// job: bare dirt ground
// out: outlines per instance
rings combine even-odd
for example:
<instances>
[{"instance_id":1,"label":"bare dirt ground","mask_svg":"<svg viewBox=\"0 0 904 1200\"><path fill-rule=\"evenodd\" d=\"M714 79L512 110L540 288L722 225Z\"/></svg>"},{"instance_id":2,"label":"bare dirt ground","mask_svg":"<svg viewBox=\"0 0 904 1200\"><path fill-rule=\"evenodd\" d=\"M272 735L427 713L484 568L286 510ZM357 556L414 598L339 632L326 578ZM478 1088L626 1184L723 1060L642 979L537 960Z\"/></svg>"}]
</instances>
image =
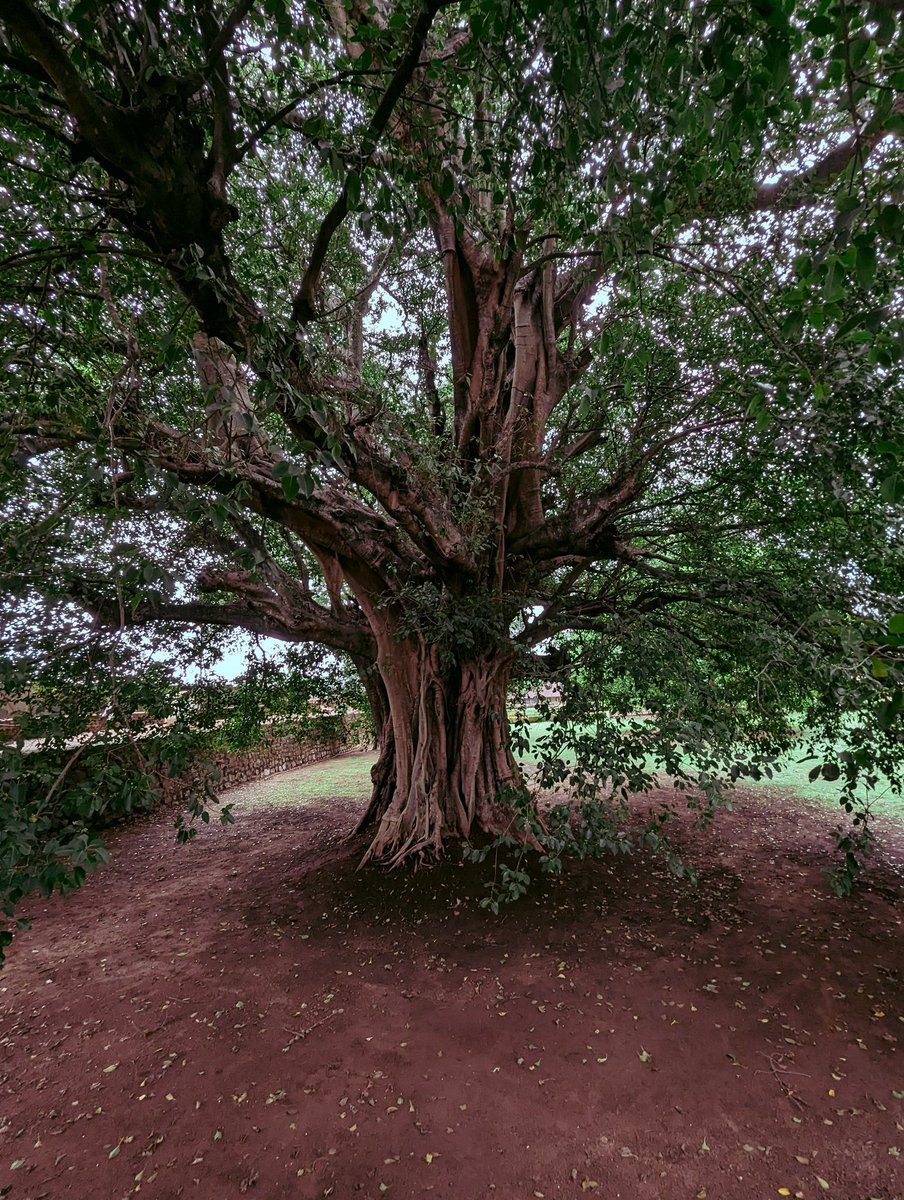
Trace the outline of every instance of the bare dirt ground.
<instances>
[{"instance_id":1,"label":"bare dirt ground","mask_svg":"<svg viewBox=\"0 0 904 1200\"><path fill-rule=\"evenodd\" d=\"M188 847L174 847L170 814L159 815L111 836L114 863L71 897L31 904L34 927L15 941L0 986L0 1196L17 1200L149 1197L391 1200L601 1196L609 1200L762 1200L771 1197L901 1200L904 1195L904 945L904 826L888 820L868 887L847 902L833 897L823 876L833 813L758 793L704 835L688 827L680 838L701 873L696 891L643 856L576 865L495 918L477 906L486 871L450 861L432 871L355 874L358 847L342 842L362 802L325 796L296 807L240 802L237 826L210 828Z\"/></svg>"}]
</instances>

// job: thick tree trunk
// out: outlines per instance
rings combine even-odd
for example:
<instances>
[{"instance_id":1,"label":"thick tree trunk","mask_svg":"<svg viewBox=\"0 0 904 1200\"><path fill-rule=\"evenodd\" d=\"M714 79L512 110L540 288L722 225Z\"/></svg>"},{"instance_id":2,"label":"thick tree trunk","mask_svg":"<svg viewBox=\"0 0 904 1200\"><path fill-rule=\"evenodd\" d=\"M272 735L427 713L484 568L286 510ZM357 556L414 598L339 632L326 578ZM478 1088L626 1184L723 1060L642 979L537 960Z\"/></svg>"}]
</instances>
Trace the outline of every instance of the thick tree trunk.
<instances>
[{"instance_id":1,"label":"thick tree trunk","mask_svg":"<svg viewBox=\"0 0 904 1200\"><path fill-rule=\"evenodd\" d=\"M383 681L373 661L354 659L367 696L374 727L374 746L379 749L379 757L371 772L373 788L370 803L355 829L355 833L372 824L386 811L395 790L395 751L390 704Z\"/></svg>"},{"instance_id":2,"label":"thick tree trunk","mask_svg":"<svg viewBox=\"0 0 904 1200\"><path fill-rule=\"evenodd\" d=\"M381 655L379 669L389 708L380 760L374 770L374 796L362 824L377 821L376 833L363 861L377 860L393 866L405 859L422 860L439 857L446 839L467 838L474 829L497 830L512 825L512 810L505 797L521 785L520 771L509 749L506 707L509 661L498 655L478 656L469 661L447 662L436 646L396 641Z\"/></svg>"}]
</instances>

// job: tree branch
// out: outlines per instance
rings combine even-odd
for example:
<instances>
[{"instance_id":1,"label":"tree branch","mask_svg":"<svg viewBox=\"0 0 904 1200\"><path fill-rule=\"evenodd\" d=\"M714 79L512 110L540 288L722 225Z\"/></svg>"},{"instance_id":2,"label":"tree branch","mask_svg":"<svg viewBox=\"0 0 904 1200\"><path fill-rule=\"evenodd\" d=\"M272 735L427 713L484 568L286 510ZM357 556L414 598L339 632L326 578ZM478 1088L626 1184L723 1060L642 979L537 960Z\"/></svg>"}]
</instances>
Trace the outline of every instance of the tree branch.
<instances>
[{"instance_id":1,"label":"tree branch","mask_svg":"<svg viewBox=\"0 0 904 1200\"><path fill-rule=\"evenodd\" d=\"M398 66L363 136L358 158L359 170L363 170L372 159L377 144L388 124L396 105L412 78L417 67L435 16L446 0L426 0L415 20L408 49ZM308 322L316 315L315 297L317 287L331 239L348 214L350 206L348 175L339 196L325 218L315 238L309 263L293 303L293 318L302 325Z\"/></svg>"},{"instance_id":2,"label":"tree branch","mask_svg":"<svg viewBox=\"0 0 904 1200\"><path fill-rule=\"evenodd\" d=\"M254 5L257 0L239 0L214 37L208 49L207 64L207 72L216 70L218 61L232 41L239 27Z\"/></svg>"},{"instance_id":3,"label":"tree branch","mask_svg":"<svg viewBox=\"0 0 904 1200\"><path fill-rule=\"evenodd\" d=\"M336 650L371 660L376 658L376 645L364 621L338 615L311 600L288 602L263 584L256 583L248 573L236 570L206 569L198 579L200 591L229 591L237 597L236 601L223 603L196 601L177 603L147 601L121 609L116 598L102 596L83 581L71 582L62 597L77 604L100 624L115 628L140 626L155 623L203 624L226 628L240 628L256 634L294 643L315 642Z\"/></svg>"},{"instance_id":4,"label":"tree branch","mask_svg":"<svg viewBox=\"0 0 904 1200\"><path fill-rule=\"evenodd\" d=\"M813 188L827 183L835 176L839 174L859 156L865 160L879 142L889 131L883 127L867 133L851 135L807 171L799 174L786 174L774 183L760 186L756 191L752 207L753 211L786 210L799 207L813 197ZM904 114L904 95L897 95L890 115Z\"/></svg>"},{"instance_id":5,"label":"tree branch","mask_svg":"<svg viewBox=\"0 0 904 1200\"><path fill-rule=\"evenodd\" d=\"M117 111L114 106L100 99L84 82L55 35L50 21L34 7L30 0L0 0L0 19L19 41L41 70L53 82L79 126L80 132L93 143L105 147L121 133L116 119Z\"/></svg>"}]
</instances>

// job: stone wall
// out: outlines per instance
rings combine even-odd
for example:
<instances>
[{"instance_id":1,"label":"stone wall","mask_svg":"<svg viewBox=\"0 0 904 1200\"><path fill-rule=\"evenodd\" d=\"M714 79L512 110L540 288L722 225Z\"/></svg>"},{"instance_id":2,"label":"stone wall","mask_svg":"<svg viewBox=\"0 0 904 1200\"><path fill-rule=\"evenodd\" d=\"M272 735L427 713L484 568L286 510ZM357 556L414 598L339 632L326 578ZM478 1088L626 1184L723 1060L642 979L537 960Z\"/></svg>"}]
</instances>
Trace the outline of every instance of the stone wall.
<instances>
[{"instance_id":1,"label":"stone wall","mask_svg":"<svg viewBox=\"0 0 904 1200\"><path fill-rule=\"evenodd\" d=\"M205 756L220 775L219 781L212 781L213 789L218 793L240 785L335 756L345 750L353 748L345 729L341 727L316 730L305 736L287 735L273 737L268 743L246 750L213 750ZM162 780L164 803L174 804L180 801L191 784L191 774Z\"/></svg>"},{"instance_id":2,"label":"stone wall","mask_svg":"<svg viewBox=\"0 0 904 1200\"><path fill-rule=\"evenodd\" d=\"M115 797L85 818L92 828L101 829L124 823L149 810L140 798L133 798L128 783L136 770L153 772L153 783L160 796L157 802L175 808L186 801L190 790L203 792L205 784L218 796L232 788L335 756L344 751L365 748L366 730L354 713L344 717L324 715L302 725L295 734L272 731L262 743L246 749L229 750L212 745L200 746L182 773L170 778L163 763L154 766L161 758L154 730L136 740L143 757L139 766L134 751L137 744L133 740L84 746L74 754L77 743L47 750L39 746L24 749L34 770L25 776L26 785L33 793L35 803L42 803L52 780L65 778L65 789L54 784L60 820L68 821L71 817L65 797L67 790L78 791L98 771L112 773L124 784L122 802ZM85 794L73 801L84 806Z\"/></svg>"}]
</instances>

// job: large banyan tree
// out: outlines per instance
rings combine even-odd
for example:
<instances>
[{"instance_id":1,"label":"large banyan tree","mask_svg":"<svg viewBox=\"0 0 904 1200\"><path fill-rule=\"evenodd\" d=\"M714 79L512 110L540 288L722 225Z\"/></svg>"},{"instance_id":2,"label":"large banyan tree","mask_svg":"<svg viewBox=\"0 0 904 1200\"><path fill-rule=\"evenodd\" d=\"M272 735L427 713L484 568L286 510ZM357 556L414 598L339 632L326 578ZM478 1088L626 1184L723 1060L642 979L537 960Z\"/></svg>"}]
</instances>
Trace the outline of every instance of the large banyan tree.
<instances>
[{"instance_id":1,"label":"large banyan tree","mask_svg":"<svg viewBox=\"0 0 904 1200\"><path fill-rule=\"evenodd\" d=\"M6 371L0 427L4 440L5 592L26 624L77 606L128 638L138 626L236 627L349 655L366 687L379 733L369 857L389 862L438 854L445 839L505 826L521 781L508 738L507 701L522 679L562 677L577 697L616 677L643 685L683 720L697 706L756 728L777 706L801 714L817 693L836 716L875 697L890 739L902 704L894 606L900 591L900 262L904 62L898 4L730 0L491 0L0 0L0 314Z\"/></svg>"}]
</instances>

